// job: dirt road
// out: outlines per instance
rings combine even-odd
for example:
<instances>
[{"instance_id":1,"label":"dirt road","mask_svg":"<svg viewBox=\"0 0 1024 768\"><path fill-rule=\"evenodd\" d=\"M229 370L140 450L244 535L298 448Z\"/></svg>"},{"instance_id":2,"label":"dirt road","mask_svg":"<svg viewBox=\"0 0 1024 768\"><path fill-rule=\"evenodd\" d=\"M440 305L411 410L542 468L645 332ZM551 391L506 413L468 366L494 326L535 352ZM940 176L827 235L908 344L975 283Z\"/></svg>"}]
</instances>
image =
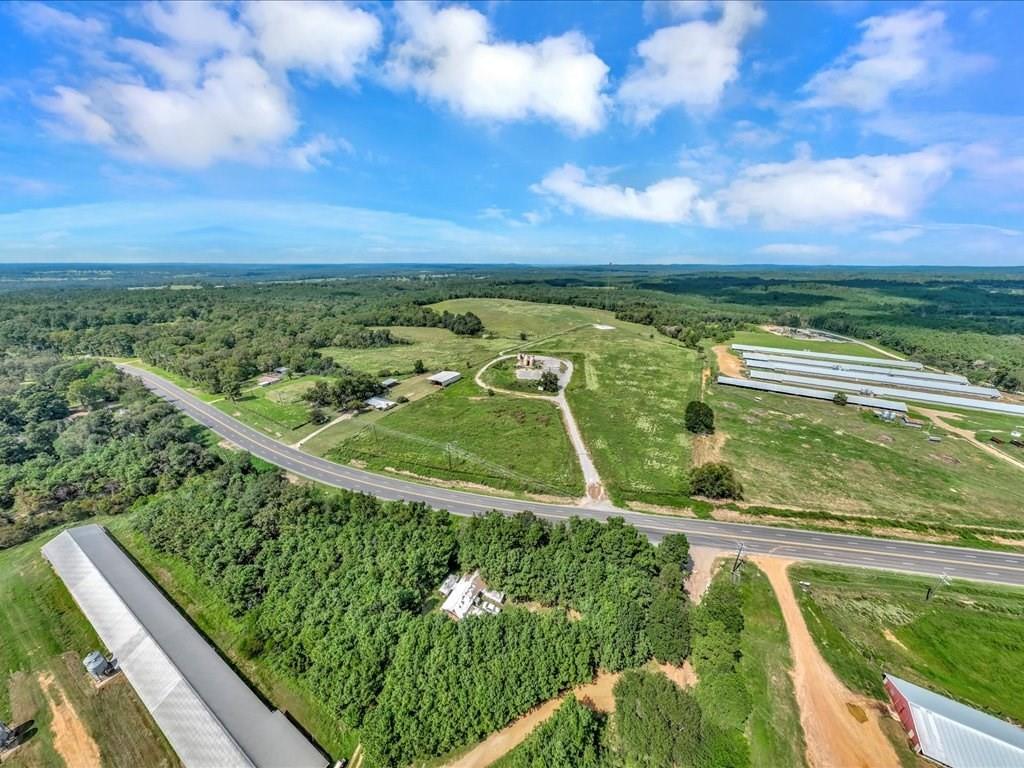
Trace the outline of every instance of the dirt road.
<instances>
[{"instance_id":1,"label":"dirt road","mask_svg":"<svg viewBox=\"0 0 1024 768\"><path fill-rule=\"evenodd\" d=\"M1002 452L990 445L977 440L972 431L954 426L948 422L946 418L956 418L956 414L928 409L915 406L915 409L930 419L934 425L964 439L971 444L995 457L1007 462L1020 469L1024 469L1024 462L1014 458Z\"/></svg>"},{"instance_id":2,"label":"dirt road","mask_svg":"<svg viewBox=\"0 0 1024 768\"><path fill-rule=\"evenodd\" d=\"M741 361L729 350L728 345L718 345L712 348L715 353L719 372L724 375L734 377L743 377Z\"/></svg>"},{"instance_id":3,"label":"dirt road","mask_svg":"<svg viewBox=\"0 0 1024 768\"><path fill-rule=\"evenodd\" d=\"M883 715L879 712L877 703L851 692L841 683L820 653L806 625L787 574L790 561L769 557L754 557L754 561L768 577L782 610L792 649L794 686L807 746L807 759L811 768L897 768L900 764L893 747L881 729L880 720Z\"/></svg>"},{"instance_id":4,"label":"dirt road","mask_svg":"<svg viewBox=\"0 0 1024 768\"><path fill-rule=\"evenodd\" d=\"M691 599L695 604L699 604L711 581L715 562L718 558L728 556L726 552L706 547L690 547L690 558L692 562L691 570L686 579L686 589Z\"/></svg>"},{"instance_id":5,"label":"dirt road","mask_svg":"<svg viewBox=\"0 0 1024 768\"><path fill-rule=\"evenodd\" d=\"M500 731L494 733L469 752L447 765L446 768L486 768L524 741L532 731L552 716L563 702L565 697L557 697L540 705ZM620 675L602 672L591 682L576 687L573 692L577 700L597 711L610 712L614 710L613 688Z\"/></svg>"},{"instance_id":6,"label":"dirt road","mask_svg":"<svg viewBox=\"0 0 1024 768\"><path fill-rule=\"evenodd\" d=\"M65 765L77 768L100 768L102 763L99 747L85 728L76 711L50 672L39 673L38 682L47 700L51 715L50 727L52 731L54 748L64 761Z\"/></svg>"}]
</instances>

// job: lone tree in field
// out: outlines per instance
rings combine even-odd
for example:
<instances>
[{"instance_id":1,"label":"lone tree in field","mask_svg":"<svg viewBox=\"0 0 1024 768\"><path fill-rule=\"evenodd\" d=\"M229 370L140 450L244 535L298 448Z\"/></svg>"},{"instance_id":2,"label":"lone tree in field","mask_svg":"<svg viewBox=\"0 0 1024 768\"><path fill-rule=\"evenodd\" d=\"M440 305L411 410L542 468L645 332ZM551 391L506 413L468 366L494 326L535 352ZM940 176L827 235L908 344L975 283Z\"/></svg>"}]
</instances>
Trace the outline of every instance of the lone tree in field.
<instances>
[{"instance_id":1,"label":"lone tree in field","mask_svg":"<svg viewBox=\"0 0 1024 768\"><path fill-rule=\"evenodd\" d=\"M833 402L837 405L844 406L848 404L848 398L846 394L842 392L836 392L833 398Z\"/></svg>"},{"instance_id":2,"label":"lone tree in field","mask_svg":"<svg viewBox=\"0 0 1024 768\"><path fill-rule=\"evenodd\" d=\"M709 462L693 469L690 474L690 494L715 499L743 499L742 486L730 465L723 462Z\"/></svg>"},{"instance_id":3,"label":"lone tree in field","mask_svg":"<svg viewBox=\"0 0 1024 768\"><path fill-rule=\"evenodd\" d=\"M701 401L694 400L689 402L686 407L684 421L687 430L694 434L710 434L714 432L714 413L710 406Z\"/></svg>"},{"instance_id":4,"label":"lone tree in field","mask_svg":"<svg viewBox=\"0 0 1024 768\"><path fill-rule=\"evenodd\" d=\"M414 374L420 374L425 373L427 369L422 359L417 359L414 363Z\"/></svg>"},{"instance_id":5,"label":"lone tree in field","mask_svg":"<svg viewBox=\"0 0 1024 768\"><path fill-rule=\"evenodd\" d=\"M539 381L541 389L546 392L557 393L559 390L559 382L557 374L551 371L546 371L541 374Z\"/></svg>"}]
</instances>

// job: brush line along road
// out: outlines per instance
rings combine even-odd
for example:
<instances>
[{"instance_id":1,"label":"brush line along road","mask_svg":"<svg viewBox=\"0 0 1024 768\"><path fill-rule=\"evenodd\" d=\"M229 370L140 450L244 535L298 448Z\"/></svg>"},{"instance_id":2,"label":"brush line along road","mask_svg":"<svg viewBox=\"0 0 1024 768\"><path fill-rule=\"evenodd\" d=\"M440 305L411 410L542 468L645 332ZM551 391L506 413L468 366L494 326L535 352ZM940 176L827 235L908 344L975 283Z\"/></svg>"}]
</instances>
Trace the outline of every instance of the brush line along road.
<instances>
[{"instance_id":1,"label":"brush line along road","mask_svg":"<svg viewBox=\"0 0 1024 768\"><path fill-rule=\"evenodd\" d=\"M1024 586L1024 555L921 543L737 523L666 516L619 509L609 505L593 506L559 505L444 489L347 467L294 449L244 424L164 378L134 366L122 364L118 367L141 380L150 390L226 440L283 470L327 485L373 495L381 499L419 502L463 516L480 515L493 509L509 515L526 510L548 520L564 520L574 516L605 520L610 517L621 517L657 543L665 534L684 532L693 545L733 551L741 543L746 554L763 554L792 559L872 568Z\"/></svg>"}]
</instances>

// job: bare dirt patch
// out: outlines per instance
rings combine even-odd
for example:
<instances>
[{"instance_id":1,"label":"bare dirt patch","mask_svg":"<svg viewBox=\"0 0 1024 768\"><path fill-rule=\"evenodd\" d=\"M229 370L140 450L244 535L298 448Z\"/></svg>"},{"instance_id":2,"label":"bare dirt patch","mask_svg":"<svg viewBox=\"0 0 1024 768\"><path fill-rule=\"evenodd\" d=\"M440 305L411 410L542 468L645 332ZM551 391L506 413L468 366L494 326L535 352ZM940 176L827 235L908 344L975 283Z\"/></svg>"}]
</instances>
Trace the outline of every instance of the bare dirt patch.
<instances>
[{"instance_id":1,"label":"bare dirt patch","mask_svg":"<svg viewBox=\"0 0 1024 768\"><path fill-rule=\"evenodd\" d=\"M881 725L883 715L876 703L851 692L841 683L820 653L807 627L793 591L787 572L790 561L768 557L755 557L755 561L769 579L782 611L790 641L793 659L792 676L807 746L808 764L814 768L877 768L900 765L899 760Z\"/></svg>"},{"instance_id":2,"label":"bare dirt patch","mask_svg":"<svg viewBox=\"0 0 1024 768\"><path fill-rule=\"evenodd\" d=\"M685 587L692 601L696 604L700 602L713 577L715 562L726 554L722 551L706 547L691 547L690 551L691 565L691 570L686 579Z\"/></svg>"},{"instance_id":3,"label":"bare dirt patch","mask_svg":"<svg viewBox=\"0 0 1024 768\"><path fill-rule=\"evenodd\" d=\"M883 632L884 637L890 642L897 646L903 650L908 651L907 647L898 639L890 629L886 628Z\"/></svg>"},{"instance_id":4,"label":"bare dirt patch","mask_svg":"<svg viewBox=\"0 0 1024 768\"><path fill-rule=\"evenodd\" d=\"M67 766L78 768L101 768L101 757L99 747L85 728L76 711L51 673L42 671L36 678L47 700L51 716L50 727L52 731L54 748Z\"/></svg>"},{"instance_id":5,"label":"bare dirt patch","mask_svg":"<svg viewBox=\"0 0 1024 768\"><path fill-rule=\"evenodd\" d=\"M556 697L540 705L521 717L505 728L494 733L467 753L447 764L447 768L486 768L524 741L534 729L553 716L565 697ZM598 711L607 712L614 711L613 688L620 675L602 672L592 682L578 686L572 692L582 704Z\"/></svg>"},{"instance_id":6,"label":"bare dirt patch","mask_svg":"<svg viewBox=\"0 0 1024 768\"><path fill-rule=\"evenodd\" d=\"M715 353L719 372L724 375L734 377L742 377L742 366L740 361L736 356L731 353L726 345L718 345L712 348Z\"/></svg>"},{"instance_id":7,"label":"bare dirt patch","mask_svg":"<svg viewBox=\"0 0 1024 768\"><path fill-rule=\"evenodd\" d=\"M720 430L710 435L700 435L695 437L692 442L692 466L698 466L710 462L717 462L721 460L721 452L727 437L725 433Z\"/></svg>"},{"instance_id":8,"label":"bare dirt patch","mask_svg":"<svg viewBox=\"0 0 1024 768\"><path fill-rule=\"evenodd\" d=\"M695 687L699 681L695 670L692 665L691 661L687 659L682 666L678 666L666 663L658 664L655 668L662 673L679 687L685 689L689 689Z\"/></svg>"}]
</instances>

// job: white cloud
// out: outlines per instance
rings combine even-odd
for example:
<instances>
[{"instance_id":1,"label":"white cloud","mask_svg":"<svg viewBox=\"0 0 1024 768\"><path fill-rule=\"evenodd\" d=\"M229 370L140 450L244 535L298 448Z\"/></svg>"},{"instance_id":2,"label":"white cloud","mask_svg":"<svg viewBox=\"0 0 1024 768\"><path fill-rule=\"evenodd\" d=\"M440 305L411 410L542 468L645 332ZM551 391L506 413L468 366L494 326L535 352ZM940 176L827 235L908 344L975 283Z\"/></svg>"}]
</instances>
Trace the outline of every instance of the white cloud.
<instances>
[{"instance_id":1,"label":"white cloud","mask_svg":"<svg viewBox=\"0 0 1024 768\"><path fill-rule=\"evenodd\" d=\"M681 223L690 221L695 217L706 223L712 223L716 215L713 204L701 199L697 183L686 177L667 178L642 189L611 184L594 183L583 169L569 163L549 173L541 182L532 187L533 191L553 198L563 204L602 216L661 223Z\"/></svg>"},{"instance_id":2,"label":"white cloud","mask_svg":"<svg viewBox=\"0 0 1024 768\"><path fill-rule=\"evenodd\" d=\"M639 125L647 125L667 109L680 105L695 113L713 111L720 103L726 86L739 77L740 47L747 34L764 20L764 13L759 4L742 0L729 0L723 4L722 15L717 22L696 20L660 29L639 44L637 51L642 60L640 67L629 74L618 91L618 97L626 109L632 121Z\"/></svg>"},{"instance_id":3,"label":"white cloud","mask_svg":"<svg viewBox=\"0 0 1024 768\"><path fill-rule=\"evenodd\" d=\"M716 3L711 0L643 0L643 14L645 19L652 20L662 15L675 19L687 19L700 18L713 8Z\"/></svg>"},{"instance_id":4,"label":"white cloud","mask_svg":"<svg viewBox=\"0 0 1024 768\"><path fill-rule=\"evenodd\" d=\"M901 244L920 236L924 233L922 229L911 227L889 230L883 230L869 235L869 239L894 244Z\"/></svg>"},{"instance_id":5,"label":"white cloud","mask_svg":"<svg viewBox=\"0 0 1024 768\"><path fill-rule=\"evenodd\" d=\"M754 249L754 254L771 255L804 256L825 256L837 254L838 250L835 246L799 243L774 243L760 246Z\"/></svg>"},{"instance_id":6,"label":"white cloud","mask_svg":"<svg viewBox=\"0 0 1024 768\"><path fill-rule=\"evenodd\" d=\"M779 132L756 125L750 121L742 120L735 124L729 143L752 149L759 149L773 146L783 140L783 135Z\"/></svg>"},{"instance_id":7,"label":"white cloud","mask_svg":"<svg viewBox=\"0 0 1024 768\"><path fill-rule=\"evenodd\" d=\"M141 40L126 38L119 38L114 45L117 49L133 60L141 64L159 76L165 83L177 85L194 83L198 76L198 63L194 57Z\"/></svg>"},{"instance_id":8,"label":"white cloud","mask_svg":"<svg viewBox=\"0 0 1024 768\"><path fill-rule=\"evenodd\" d=\"M299 170L308 171L313 170L315 167L329 165L328 155L338 150L353 154L354 148L346 139L335 139L322 134L317 134L308 141L298 146L289 149L287 153L292 166Z\"/></svg>"},{"instance_id":9,"label":"white cloud","mask_svg":"<svg viewBox=\"0 0 1024 768\"><path fill-rule=\"evenodd\" d=\"M440 102L468 117L499 121L539 118L552 120L575 132L584 133L598 130L605 122L606 98L602 93L609 68L592 51L586 37L574 31L533 44L495 41L487 18L471 8L452 6L436 10L428 4L402 3L395 6L399 17L399 35L391 50L386 67L388 78L395 85L412 87L421 97Z\"/></svg>"},{"instance_id":10,"label":"white cloud","mask_svg":"<svg viewBox=\"0 0 1024 768\"><path fill-rule=\"evenodd\" d=\"M848 107L867 112L879 110L886 106L892 94L902 90L940 84L985 68L991 63L989 57L959 53L953 48L945 29L945 14L938 10L922 8L868 18L860 24L864 32L861 40L841 55L833 65L817 73L802 89L810 95L803 105L810 107Z\"/></svg>"},{"instance_id":11,"label":"white cloud","mask_svg":"<svg viewBox=\"0 0 1024 768\"><path fill-rule=\"evenodd\" d=\"M234 22L225 6L204 0L191 0L187 2L152 2L144 4L142 8L145 17L153 28L182 47L206 51L220 50L237 51L251 43L248 29Z\"/></svg>"},{"instance_id":12,"label":"white cloud","mask_svg":"<svg viewBox=\"0 0 1024 768\"><path fill-rule=\"evenodd\" d=\"M105 33L108 25L97 19L80 17L74 14L57 9L40 2L18 2L13 5L13 13L23 28L34 35L56 34L71 38L93 38Z\"/></svg>"},{"instance_id":13,"label":"white cloud","mask_svg":"<svg viewBox=\"0 0 1024 768\"><path fill-rule=\"evenodd\" d=\"M59 134L80 137L87 142L101 144L110 144L114 138L114 128L106 119L96 112L92 99L89 95L65 86L56 86L53 95L36 99L37 105L57 118L59 121L50 125Z\"/></svg>"},{"instance_id":14,"label":"white cloud","mask_svg":"<svg viewBox=\"0 0 1024 768\"><path fill-rule=\"evenodd\" d=\"M43 196L52 194L61 190L61 186L48 181L28 177L13 175L0 175L0 195L10 192L20 195Z\"/></svg>"},{"instance_id":15,"label":"white cloud","mask_svg":"<svg viewBox=\"0 0 1024 768\"><path fill-rule=\"evenodd\" d=\"M941 148L930 148L917 152L899 155L860 156L816 161L808 157L799 157L791 162L761 164L748 167L720 196L729 216L738 221L756 219L771 227L791 225L852 223L871 218L902 220L916 212L930 194L949 179L952 162L949 153Z\"/></svg>"},{"instance_id":16,"label":"white cloud","mask_svg":"<svg viewBox=\"0 0 1024 768\"><path fill-rule=\"evenodd\" d=\"M380 21L371 13L347 4L291 0L287 2L272 1L247 3L243 8L245 17L257 38L256 45L269 65L289 69L301 69L313 75L322 76L336 85L351 84L371 52L380 44L382 27Z\"/></svg>"}]
</instances>

